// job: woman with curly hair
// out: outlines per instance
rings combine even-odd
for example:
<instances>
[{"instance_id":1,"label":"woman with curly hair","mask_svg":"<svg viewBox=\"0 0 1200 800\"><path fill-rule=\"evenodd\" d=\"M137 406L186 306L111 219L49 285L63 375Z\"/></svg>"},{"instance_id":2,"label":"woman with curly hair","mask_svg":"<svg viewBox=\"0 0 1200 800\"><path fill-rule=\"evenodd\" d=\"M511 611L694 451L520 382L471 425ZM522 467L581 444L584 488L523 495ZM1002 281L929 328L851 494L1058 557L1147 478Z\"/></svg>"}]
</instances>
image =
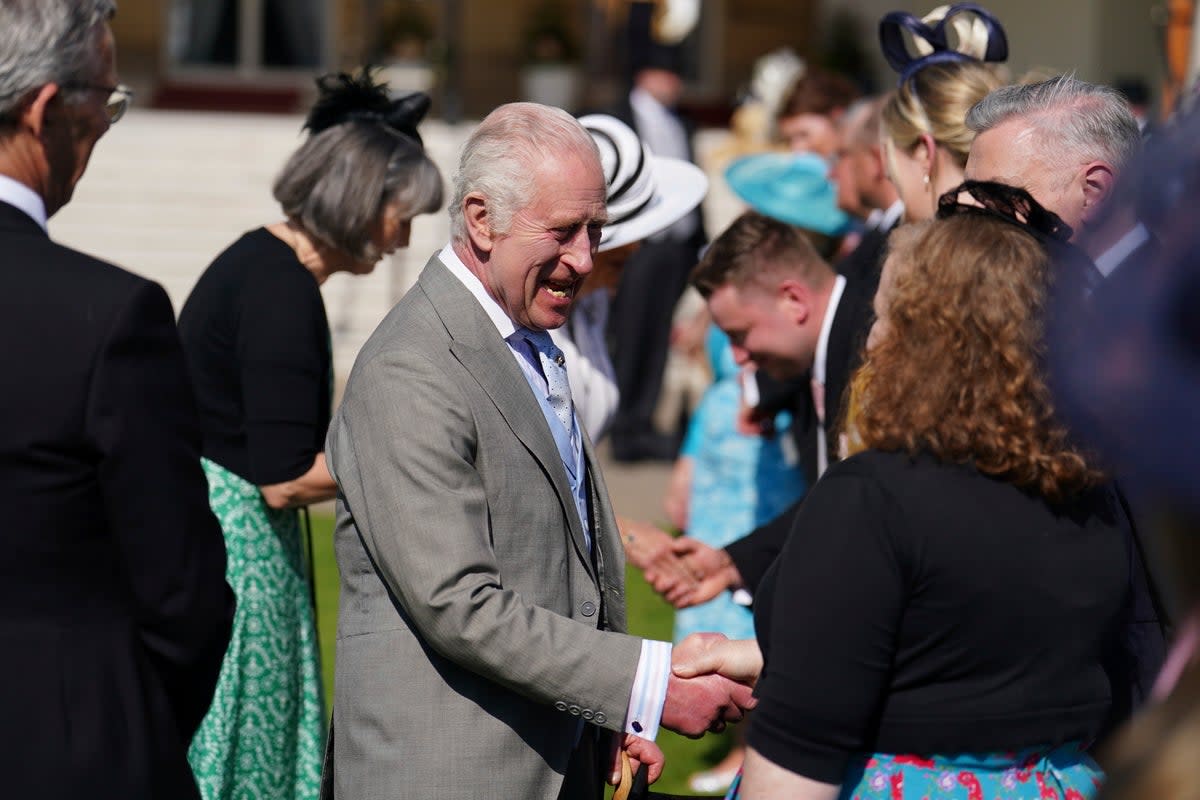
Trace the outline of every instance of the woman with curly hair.
<instances>
[{"instance_id":1,"label":"woman with curly hair","mask_svg":"<svg viewBox=\"0 0 1200 800\"><path fill-rule=\"evenodd\" d=\"M757 644L709 638L709 653L677 674L715 671L757 683L758 706L750 724L741 798L1058 798L1076 800L1093 797L1102 775L1085 750L1109 717L1112 690L1104 662L1114 640L1129 579L1120 515L1105 479L1056 420L1042 365L1043 311L1052 274L1044 248L1019 224L976 209L913 227L896 237L883 273L866 360L851 386L859 451L829 469L803 503L793 534L755 596Z\"/></svg>"}]
</instances>

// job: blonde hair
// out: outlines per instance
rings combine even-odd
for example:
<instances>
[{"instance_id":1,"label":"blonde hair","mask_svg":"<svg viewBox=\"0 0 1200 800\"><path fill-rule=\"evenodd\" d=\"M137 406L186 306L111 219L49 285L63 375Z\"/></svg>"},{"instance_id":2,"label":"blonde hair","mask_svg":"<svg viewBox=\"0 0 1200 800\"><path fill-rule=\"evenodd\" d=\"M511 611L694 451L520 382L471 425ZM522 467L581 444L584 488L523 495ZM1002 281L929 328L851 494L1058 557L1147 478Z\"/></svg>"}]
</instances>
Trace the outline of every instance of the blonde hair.
<instances>
[{"instance_id":1,"label":"blonde hair","mask_svg":"<svg viewBox=\"0 0 1200 800\"><path fill-rule=\"evenodd\" d=\"M896 90L885 103L881 115L884 134L898 148L906 152L911 151L923 135L930 135L938 145L950 153L960 168L965 166L975 132L968 128L965 121L969 110L992 91L1006 82L997 68L973 61L930 64L917 72Z\"/></svg>"}]
</instances>

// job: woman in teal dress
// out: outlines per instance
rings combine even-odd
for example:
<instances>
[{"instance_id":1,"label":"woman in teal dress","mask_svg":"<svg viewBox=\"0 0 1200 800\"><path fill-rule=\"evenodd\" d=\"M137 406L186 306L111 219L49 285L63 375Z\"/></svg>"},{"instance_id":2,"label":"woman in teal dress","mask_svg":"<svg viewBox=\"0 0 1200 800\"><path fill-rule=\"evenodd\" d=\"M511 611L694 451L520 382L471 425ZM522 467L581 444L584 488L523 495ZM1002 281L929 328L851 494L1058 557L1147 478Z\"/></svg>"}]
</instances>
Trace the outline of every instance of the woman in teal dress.
<instances>
[{"instance_id":1,"label":"woman in teal dress","mask_svg":"<svg viewBox=\"0 0 1200 800\"><path fill-rule=\"evenodd\" d=\"M206 269L187 301L178 320L203 426L203 466L209 481L211 505L222 525L228 553L227 577L238 598L233 634L211 708L192 742L188 755L204 800L256 799L305 800L318 797L325 729L314 617L300 547L298 508L336 496L322 450L331 411L333 379L330 332L319 287L333 273L368 274L383 256L407 245L412 217L437 210L443 200L440 174L424 152L416 126L430 104L424 94L393 100L368 78L340 75L321 78L319 100L306 121L307 139L287 163L273 187L286 219L243 234Z\"/></svg>"}]
</instances>

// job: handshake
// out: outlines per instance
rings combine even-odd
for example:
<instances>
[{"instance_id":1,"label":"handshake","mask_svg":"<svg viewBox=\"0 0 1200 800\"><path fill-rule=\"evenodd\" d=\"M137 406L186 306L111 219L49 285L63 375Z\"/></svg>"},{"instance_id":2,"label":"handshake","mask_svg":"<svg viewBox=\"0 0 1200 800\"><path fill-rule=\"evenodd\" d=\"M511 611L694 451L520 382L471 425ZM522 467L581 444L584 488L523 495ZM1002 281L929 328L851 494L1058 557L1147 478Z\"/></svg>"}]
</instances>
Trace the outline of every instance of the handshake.
<instances>
[{"instance_id":1,"label":"handshake","mask_svg":"<svg viewBox=\"0 0 1200 800\"><path fill-rule=\"evenodd\" d=\"M663 726L685 736L697 738L708 732L720 732L728 722L739 722L755 704L752 692L762 668L762 656L755 640L731 640L719 633L697 633L689 636L672 650L672 673L669 678L661 720ZM626 753L635 772L641 764L647 765L649 782L656 781L662 771L663 753L653 742L628 734L619 741L619 749ZM622 782L621 763L615 757L610 783Z\"/></svg>"},{"instance_id":2,"label":"handshake","mask_svg":"<svg viewBox=\"0 0 1200 800\"><path fill-rule=\"evenodd\" d=\"M730 640L718 633L697 633L689 636L672 650L672 673L668 680L667 695L662 714L662 725L683 735L695 738L707 732L720 732L727 723L740 721L756 702L751 694L761 669L761 654L754 640Z\"/></svg>"},{"instance_id":3,"label":"handshake","mask_svg":"<svg viewBox=\"0 0 1200 800\"><path fill-rule=\"evenodd\" d=\"M628 561L641 570L647 582L672 605L680 609L706 602L727 590L742 588L742 577L726 552L686 536L674 537L649 522L620 517L618 522Z\"/></svg>"}]
</instances>

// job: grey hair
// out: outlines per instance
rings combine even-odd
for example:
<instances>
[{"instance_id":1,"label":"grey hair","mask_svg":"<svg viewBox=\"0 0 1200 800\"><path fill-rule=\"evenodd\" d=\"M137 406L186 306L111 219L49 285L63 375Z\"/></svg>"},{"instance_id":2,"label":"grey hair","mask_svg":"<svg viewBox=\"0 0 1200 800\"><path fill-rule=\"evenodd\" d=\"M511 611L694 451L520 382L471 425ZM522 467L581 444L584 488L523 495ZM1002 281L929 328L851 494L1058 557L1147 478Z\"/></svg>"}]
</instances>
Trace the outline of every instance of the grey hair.
<instances>
[{"instance_id":1,"label":"grey hair","mask_svg":"<svg viewBox=\"0 0 1200 800\"><path fill-rule=\"evenodd\" d=\"M360 261L375 261L382 256L371 240L374 227L389 206L397 204L403 219L438 210L443 203L443 185L440 173L418 142L378 121L354 120L331 126L310 137L290 158L273 184L273 193L287 217L320 242Z\"/></svg>"},{"instance_id":2,"label":"grey hair","mask_svg":"<svg viewBox=\"0 0 1200 800\"><path fill-rule=\"evenodd\" d=\"M599 165L599 152L593 139L576 119L561 109L534 103L520 102L499 106L481 122L463 147L449 205L451 238L458 243L467 242L467 231L462 206L464 200L470 193L479 193L486 199L490 229L497 234L508 233L514 214L533 200L536 166L559 154L589 154Z\"/></svg>"},{"instance_id":3,"label":"grey hair","mask_svg":"<svg viewBox=\"0 0 1200 800\"><path fill-rule=\"evenodd\" d=\"M1032 126L1042 153L1052 162L1071 158L1104 160L1119 171L1141 147L1141 134L1128 102L1116 89L1079 80L1071 75L1063 75L1036 83L1005 86L993 91L971 108L966 118L966 125L978 135L1010 120L1018 119Z\"/></svg>"},{"instance_id":4,"label":"grey hair","mask_svg":"<svg viewBox=\"0 0 1200 800\"><path fill-rule=\"evenodd\" d=\"M18 109L28 93L50 83L65 84L90 80L96 68L97 50L94 37L96 27L110 19L116 12L116 0L1 0L0 5L0 119L10 118ZM80 95L68 91L63 93L70 99Z\"/></svg>"}]
</instances>

